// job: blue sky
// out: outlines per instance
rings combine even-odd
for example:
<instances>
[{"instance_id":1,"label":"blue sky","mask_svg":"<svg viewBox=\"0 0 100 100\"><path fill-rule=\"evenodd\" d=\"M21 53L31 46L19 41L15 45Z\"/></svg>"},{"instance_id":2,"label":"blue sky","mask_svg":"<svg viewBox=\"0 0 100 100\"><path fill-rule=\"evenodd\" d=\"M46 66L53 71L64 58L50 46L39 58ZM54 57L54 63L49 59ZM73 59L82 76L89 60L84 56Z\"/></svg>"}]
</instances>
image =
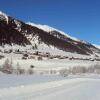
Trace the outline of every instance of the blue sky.
<instances>
[{"instance_id":1,"label":"blue sky","mask_svg":"<svg viewBox=\"0 0 100 100\"><path fill-rule=\"evenodd\" d=\"M69 34L70 35L78 38L95 44L99 44L100 46L100 0L0 0L0 10L10 15L26 22L30 21L35 23L46 24L59 29Z\"/></svg>"}]
</instances>

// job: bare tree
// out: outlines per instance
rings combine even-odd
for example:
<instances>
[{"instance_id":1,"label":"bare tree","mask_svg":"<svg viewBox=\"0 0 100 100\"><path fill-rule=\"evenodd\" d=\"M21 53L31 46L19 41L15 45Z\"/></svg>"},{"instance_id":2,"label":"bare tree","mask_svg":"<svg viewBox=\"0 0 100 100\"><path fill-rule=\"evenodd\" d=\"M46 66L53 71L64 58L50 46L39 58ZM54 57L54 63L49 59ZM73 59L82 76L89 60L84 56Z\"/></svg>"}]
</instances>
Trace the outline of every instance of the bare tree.
<instances>
[{"instance_id":1,"label":"bare tree","mask_svg":"<svg viewBox=\"0 0 100 100\"><path fill-rule=\"evenodd\" d=\"M6 59L3 65L2 70L3 72L9 74L13 73L12 61L11 63L9 60L10 59Z\"/></svg>"},{"instance_id":2,"label":"bare tree","mask_svg":"<svg viewBox=\"0 0 100 100\"><path fill-rule=\"evenodd\" d=\"M18 75L25 74L25 69L18 67L17 67L16 71Z\"/></svg>"},{"instance_id":3,"label":"bare tree","mask_svg":"<svg viewBox=\"0 0 100 100\"><path fill-rule=\"evenodd\" d=\"M65 77L68 76L69 72L69 70L67 69L61 69L59 72L61 76Z\"/></svg>"}]
</instances>

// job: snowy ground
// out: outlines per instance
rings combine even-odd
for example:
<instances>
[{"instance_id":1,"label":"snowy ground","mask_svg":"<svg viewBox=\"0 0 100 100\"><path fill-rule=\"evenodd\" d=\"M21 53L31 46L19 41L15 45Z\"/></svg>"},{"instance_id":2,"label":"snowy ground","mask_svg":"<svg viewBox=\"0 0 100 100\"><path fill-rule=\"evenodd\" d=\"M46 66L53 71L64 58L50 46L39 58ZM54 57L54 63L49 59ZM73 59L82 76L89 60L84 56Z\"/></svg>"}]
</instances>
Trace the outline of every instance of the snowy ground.
<instances>
[{"instance_id":1,"label":"snowy ground","mask_svg":"<svg viewBox=\"0 0 100 100\"><path fill-rule=\"evenodd\" d=\"M2 54L6 57L2 59L0 59L0 66L2 66L7 58L11 61L12 60L13 67L15 67L16 69L18 63L19 65L19 66L25 69L30 68L31 65L34 65L35 66L34 70L40 70L38 71L44 70L42 71L47 70L58 70L63 68L67 68L79 66L84 66L89 67L89 66L97 64L100 65L100 61L92 61L86 60L88 61L82 60L76 60L62 59L53 58L55 59L42 58L44 59L39 61L35 59L25 59L27 60L22 59L22 54L16 54L12 53L10 54ZM84 56L83 57L84 59Z\"/></svg>"},{"instance_id":2,"label":"snowy ground","mask_svg":"<svg viewBox=\"0 0 100 100\"><path fill-rule=\"evenodd\" d=\"M100 94L99 96L100 90L100 72L98 75L94 74L87 74L73 75L69 75L66 77L62 77L58 74L51 74L53 75L47 74L39 74L27 75L29 74L17 75L13 74L9 75L5 75L4 73L0 72L0 100L57 100L55 99L60 100L100 100ZM43 71L43 72L52 70L56 70L56 71L63 68L66 68L80 66L78 67L84 66L89 67L96 64L100 65L100 62L98 61L90 61L78 60L60 59L45 59L38 61L40 60L32 59L22 59L22 55L20 54L16 54L10 53L12 54L4 54L5 58L1 59L0 60L0 66L2 66L7 58L10 60L12 60L12 64L15 68L17 67L17 63L19 63L19 66L24 68L25 69L30 68L30 65L34 65L35 66L34 71Z\"/></svg>"},{"instance_id":3,"label":"snowy ground","mask_svg":"<svg viewBox=\"0 0 100 100\"><path fill-rule=\"evenodd\" d=\"M58 76L23 76L5 75L1 75L0 78L0 100L56 100L54 99L61 100L100 100L100 94L99 96L100 90L100 76L95 75L77 76L76 77L70 76L66 78L65 78Z\"/></svg>"},{"instance_id":4,"label":"snowy ground","mask_svg":"<svg viewBox=\"0 0 100 100\"><path fill-rule=\"evenodd\" d=\"M2 66L7 58L8 59L12 62L13 67L17 68L18 66L16 65L18 65L22 68L26 69L30 68L31 65L35 66L34 70L37 71L43 71L58 70L63 68L67 68L79 66L84 66L89 67L89 66L97 64L100 65L100 61L98 61L94 60L96 58L100 58L100 57L95 57L95 55L87 56L89 55L83 55L75 53L65 52L61 50L59 50L55 48L50 46L51 47L48 47L46 45L42 44L42 45L38 47L40 47L38 53L39 51L43 54L42 55L46 53L50 53L50 56L48 57L47 58L42 56L43 60L39 61L36 59L37 57L37 55L33 55L34 51L36 54L37 49L36 51L31 49L31 47L29 46L24 47L16 45L11 46L7 45L6 45L3 47L0 46L0 55L2 55L5 57L2 59L0 59L0 66ZM27 55L32 56L36 58L34 59L22 59L23 55L24 54L29 54ZM65 59L60 59L59 57L57 58L50 59L50 57L55 56L59 56L60 54L60 57L69 57ZM70 60L70 58L75 58L82 59L80 60ZM21 52L15 52L18 48L20 51ZM11 50L14 52L8 53ZM90 61L90 59L94 59L93 60L95 61ZM82 60L83 59L89 59L87 60ZM46 47L44 47L45 45Z\"/></svg>"}]
</instances>

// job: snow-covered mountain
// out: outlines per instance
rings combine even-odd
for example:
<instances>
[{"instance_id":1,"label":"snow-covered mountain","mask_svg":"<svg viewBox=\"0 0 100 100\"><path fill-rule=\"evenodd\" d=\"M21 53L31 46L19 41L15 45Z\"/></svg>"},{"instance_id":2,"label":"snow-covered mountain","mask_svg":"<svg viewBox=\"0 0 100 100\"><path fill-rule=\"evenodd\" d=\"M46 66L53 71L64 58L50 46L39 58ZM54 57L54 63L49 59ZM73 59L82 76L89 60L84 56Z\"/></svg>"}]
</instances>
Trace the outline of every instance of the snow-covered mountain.
<instances>
[{"instance_id":1,"label":"snow-covered mountain","mask_svg":"<svg viewBox=\"0 0 100 100\"><path fill-rule=\"evenodd\" d=\"M100 45L94 44L95 47L100 49Z\"/></svg>"},{"instance_id":2,"label":"snow-covered mountain","mask_svg":"<svg viewBox=\"0 0 100 100\"><path fill-rule=\"evenodd\" d=\"M61 33L61 34L66 36L76 41L80 41L80 40L74 37L70 36L62 31L59 30L54 28L47 25L36 24L34 23L28 22L27 24L37 27L40 29L41 29L47 32L51 32L52 34L52 31L57 31Z\"/></svg>"},{"instance_id":3,"label":"snow-covered mountain","mask_svg":"<svg viewBox=\"0 0 100 100\"><path fill-rule=\"evenodd\" d=\"M36 50L36 49L42 51L40 50L44 50L55 51L55 50L74 53L88 55L95 54L100 52L100 49L96 48L95 46L91 44L80 40L76 38L72 37L65 33L57 29L50 27L46 25L41 25L35 24L28 22L30 23L25 23L21 21L7 15L1 12L0 13L0 45L3 46L7 44L11 45L9 46L14 46L16 43L16 45L25 46L29 45L33 47L32 48Z\"/></svg>"},{"instance_id":4,"label":"snow-covered mountain","mask_svg":"<svg viewBox=\"0 0 100 100\"><path fill-rule=\"evenodd\" d=\"M8 24L8 16L4 13L0 11L0 19L6 21Z\"/></svg>"}]
</instances>

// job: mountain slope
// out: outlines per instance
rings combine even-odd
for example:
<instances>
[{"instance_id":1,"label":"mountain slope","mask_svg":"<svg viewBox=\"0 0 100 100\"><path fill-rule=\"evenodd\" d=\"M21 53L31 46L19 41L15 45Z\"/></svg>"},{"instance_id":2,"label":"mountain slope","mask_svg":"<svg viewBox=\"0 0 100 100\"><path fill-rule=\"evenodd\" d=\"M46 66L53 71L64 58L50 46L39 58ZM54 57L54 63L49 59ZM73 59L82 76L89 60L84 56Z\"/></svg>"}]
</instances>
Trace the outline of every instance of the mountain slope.
<instances>
[{"instance_id":1,"label":"mountain slope","mask_svg":"<svg viewBox=\"0 0 100 100\"><path fill-rule=\"evenodd\" d=\"M16 44L26 46L26 45L30 45L36 49L37 49L38 51L41 46L45 51L46 47L50 48L49 50L52 48L50 47L56 48L56 49L68 52L81 54L88 55L94 54L98 52L100 52L100 50L94 46L90 44L79 40L72 37L71 37L63 32L53 28L48 31L50 27L49 26L47 30L47 27L44 27L44 30L41 24L40 26L37 25L33 25L28 23L28 24L16 19L12 17L8 16L5 14L1 12L0 13L0 45L4 45L7 44L11 45Z\"/></svg>"}]
</instances>

